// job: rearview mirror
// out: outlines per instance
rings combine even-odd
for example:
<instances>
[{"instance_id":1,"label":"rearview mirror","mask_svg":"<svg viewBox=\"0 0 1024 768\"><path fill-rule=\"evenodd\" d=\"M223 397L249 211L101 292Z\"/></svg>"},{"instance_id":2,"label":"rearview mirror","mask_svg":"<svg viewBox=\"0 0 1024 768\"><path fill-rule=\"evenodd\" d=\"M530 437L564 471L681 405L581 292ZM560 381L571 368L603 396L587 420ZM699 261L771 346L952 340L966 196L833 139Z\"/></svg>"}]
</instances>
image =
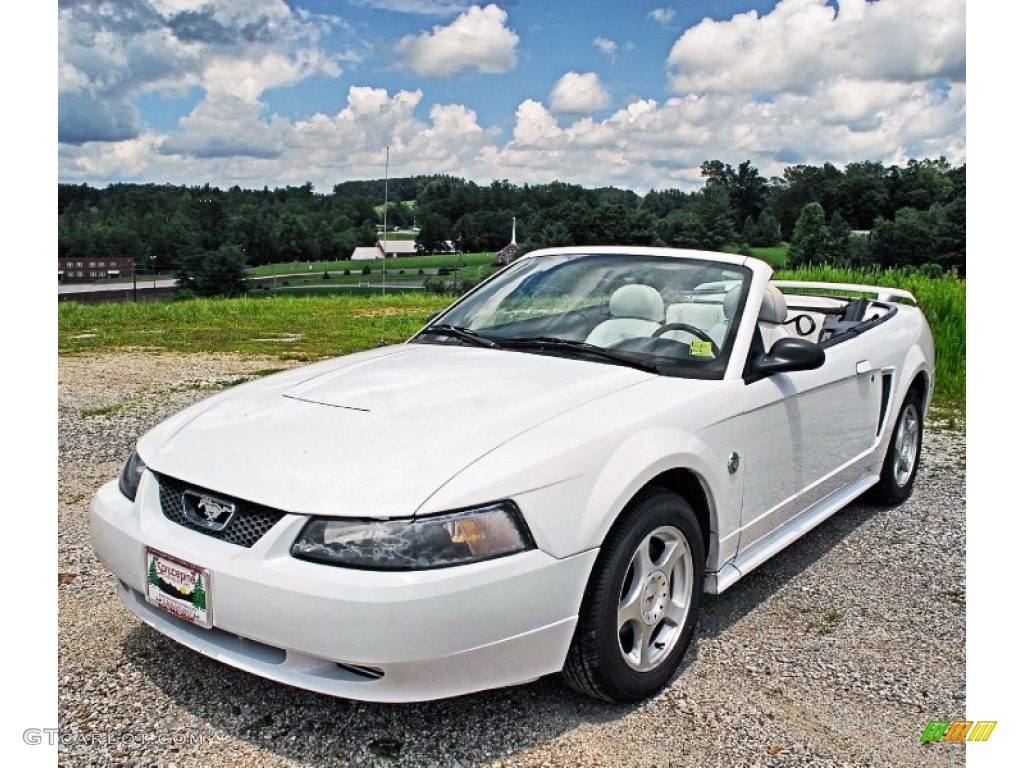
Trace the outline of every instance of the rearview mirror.
<instances>
[{"instance_id":1,"label":"rearview mirror","mask_svg":"<svg viewBox=\"0 0 1024 768\"><path fill-rule=\"evenodd\" d=\"M758 373L764 375L816 369L822 366L825 361L825 352L820 346L806 339L795 337L784 337L775 342L767 354L762 355L756 362L755 366Z\"/></svg>"}]
</instances>

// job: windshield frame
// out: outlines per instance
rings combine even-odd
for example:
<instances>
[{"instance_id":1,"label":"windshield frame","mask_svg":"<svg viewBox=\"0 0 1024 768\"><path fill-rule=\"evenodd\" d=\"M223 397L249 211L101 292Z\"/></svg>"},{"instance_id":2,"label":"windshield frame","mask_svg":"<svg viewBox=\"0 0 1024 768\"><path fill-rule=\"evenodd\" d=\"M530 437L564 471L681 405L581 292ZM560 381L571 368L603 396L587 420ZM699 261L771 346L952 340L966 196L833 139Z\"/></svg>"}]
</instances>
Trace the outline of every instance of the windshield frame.
<instances>
[{"instance_id":1,"label":"windshield frame","mask_svg":"<svg viewBox=\"0 0 1024 768\"><path fill-rule=\"evenodd\" d=\"M409 341L415 343L468 344L464 331L496 345L500 350L556 355L610 364L617 362L597 354L588 354L582 339L565 337L566 344L544 344L545 334L504 335L491 329L507 329L514 325L529 325L533 319L541 324L576 312L578 308L570 307L520 321L473 327L472 321L483 313L466 315L466 305L481 302L477 310L482 309L502 291L507 291L497 302L497 308L525 285L532 275L546 275L545 280L568 266L577 268L582 260L604 269L607 276L625 276L625 285L633 282L628 276L632 261L636 264L640 285L649 285L651 275L662 275L674 267L732 273L729 286L718 289L704 289L701 283L684 288L667 281L650 285L659 292L678 297L681 293L691 297L706 292L726 294L730 289L739 288L737 308L733 316L725 320L728 327L715 356L705 359L692 356L693 344L681 355L678 346L643 336L633 337L611 346L598 345L622 356L635 358L637 367L668 376L699 379L723 379L729 366L755 272L747 263L747 256L702 251L647 247L593 246L547 249L527 254L493 275L438 314ZM613 319L606 299L603 303L586 304L578 309L601 313L603 319ZM663 315L653 324L664 326L670 301L663 296ZM447 337L438 327L448 325L455 330ZM678 334L671 341L680 341Z\"/></svg>"}]
</instances>

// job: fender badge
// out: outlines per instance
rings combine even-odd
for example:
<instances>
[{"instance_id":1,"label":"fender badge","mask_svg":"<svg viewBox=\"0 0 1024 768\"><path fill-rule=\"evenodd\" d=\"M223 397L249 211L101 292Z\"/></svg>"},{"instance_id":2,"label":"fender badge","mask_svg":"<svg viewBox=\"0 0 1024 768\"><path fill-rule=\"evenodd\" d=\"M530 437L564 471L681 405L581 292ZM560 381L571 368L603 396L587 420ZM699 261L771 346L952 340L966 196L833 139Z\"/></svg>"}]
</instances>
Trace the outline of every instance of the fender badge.
<instances>
[{"instance_id":1,"label":"fender badge","mask_svg":"<svg viewBox=\"0 0 1024 768\"><path fill-rule=\"evenodd\" d=\"M727 466L728 472L732 474L736 473L739 467L740 461L740 457L738 453L734 452L729 456Z\"/></svg>"}]
</instances>

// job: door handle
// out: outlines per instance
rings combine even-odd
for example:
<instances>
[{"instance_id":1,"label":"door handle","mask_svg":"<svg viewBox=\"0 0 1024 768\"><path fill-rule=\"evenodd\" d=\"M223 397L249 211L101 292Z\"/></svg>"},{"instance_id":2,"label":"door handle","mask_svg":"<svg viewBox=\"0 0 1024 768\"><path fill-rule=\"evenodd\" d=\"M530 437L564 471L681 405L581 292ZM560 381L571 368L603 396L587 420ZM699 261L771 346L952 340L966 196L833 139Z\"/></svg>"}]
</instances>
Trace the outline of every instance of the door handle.
<instances>
[{"instance_id":1,"label":"door handle","mask_svg":"<svg viewBox=\"0 0 1024 768\"><path fill-rule=\"evenodd\" d=\"M869 360L861 360L856 363L856 372L858 375L870 372L874 367Z\"/></svg>"}]
</instances>

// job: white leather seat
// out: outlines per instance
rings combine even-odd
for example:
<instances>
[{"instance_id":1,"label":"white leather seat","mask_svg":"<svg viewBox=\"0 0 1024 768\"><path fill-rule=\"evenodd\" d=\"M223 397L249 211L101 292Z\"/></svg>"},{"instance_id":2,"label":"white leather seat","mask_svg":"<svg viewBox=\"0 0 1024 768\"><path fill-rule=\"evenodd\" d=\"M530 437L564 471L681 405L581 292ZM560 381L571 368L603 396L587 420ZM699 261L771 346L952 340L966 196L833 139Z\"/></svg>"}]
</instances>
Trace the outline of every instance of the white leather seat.
<instances>
[{"instance_id":1,"label":"white leather seat","mask_svg":"<svg viewBox=\"0 0 1024 768\"><path fill-rule=\"evenodd\" d=\"M593 329L586 339L587 343L605 347L629 338L648 337L661 326L664 315L664 302L659 292L651 286L634 284L620 287L611 295L609 303L609 312L613 317L601 323Z\"/></svg>"},{"instance_id":2,"label":"white leather seat","mask_svg":"<svg viewBox=\"0 0 1024 768\"><path fill-rule=\"evenodd\" d=\"M711 331L721 325L725 319L721 304L705 302L683 302L669 305L666 310L666 325L673 323L684 323L695 327L708 333L718 346L721 347L721 340L713 335ZM687 343L702 338L681 329L664 333L661 337Z\"/></svg>"},{"instance_id":3,"label":"white leather seat","mask_svg":"<svg viewBox=\"0 0 1024 768\"><path fill-rule=\"evenodd\" d=\"M766 352L777 339L792 335L788 328L782 324L787 320L788 310L784 295L776 286L769 284L764 293L758 315L758 325ZM709 330L709 335L721 346L738 309L741 286L737 286L729 291L724 298L722 308L724 320Z\"/></svg>"},{"instance_id":4,"label":"white leather seat","mask_svg":"<svg viewBox=\"0 0 1024 768\"><path fill-rule=\"evenodd\" d=\"M685 323L706 331L714 327L725 319L721 304L702 302L684 302L669 305L666 310L666 324L675 323ZM665 335L670 336L672 331Z\"/></svg>"},{"instance_id":5,"label":"white leather seat","mask_svg":"<svg viewBox=\"0 0 1024 768\"><path fill-rule=\"evenodd\" d=\"M709 334L719 347L723 346L724 341L738 308L740 295L742 286L736 286L727 292L723 300L722 309L722 319L714 326L709 329Z\"/></svg>"},{"instance_id":6,"label":"white leather seat","mask_svg":"<svg viewBox=\"0 0 1024 768\"><path fill-rule=\"evenodd\" d=\"M781 324L787 320L788 311L784 295L776 286L769 284L765 290L758 317L758 323L764 343L765 351L769 351L774 343L779 339L792 335L787 327Z\"/></svg>"}]
</instances>

